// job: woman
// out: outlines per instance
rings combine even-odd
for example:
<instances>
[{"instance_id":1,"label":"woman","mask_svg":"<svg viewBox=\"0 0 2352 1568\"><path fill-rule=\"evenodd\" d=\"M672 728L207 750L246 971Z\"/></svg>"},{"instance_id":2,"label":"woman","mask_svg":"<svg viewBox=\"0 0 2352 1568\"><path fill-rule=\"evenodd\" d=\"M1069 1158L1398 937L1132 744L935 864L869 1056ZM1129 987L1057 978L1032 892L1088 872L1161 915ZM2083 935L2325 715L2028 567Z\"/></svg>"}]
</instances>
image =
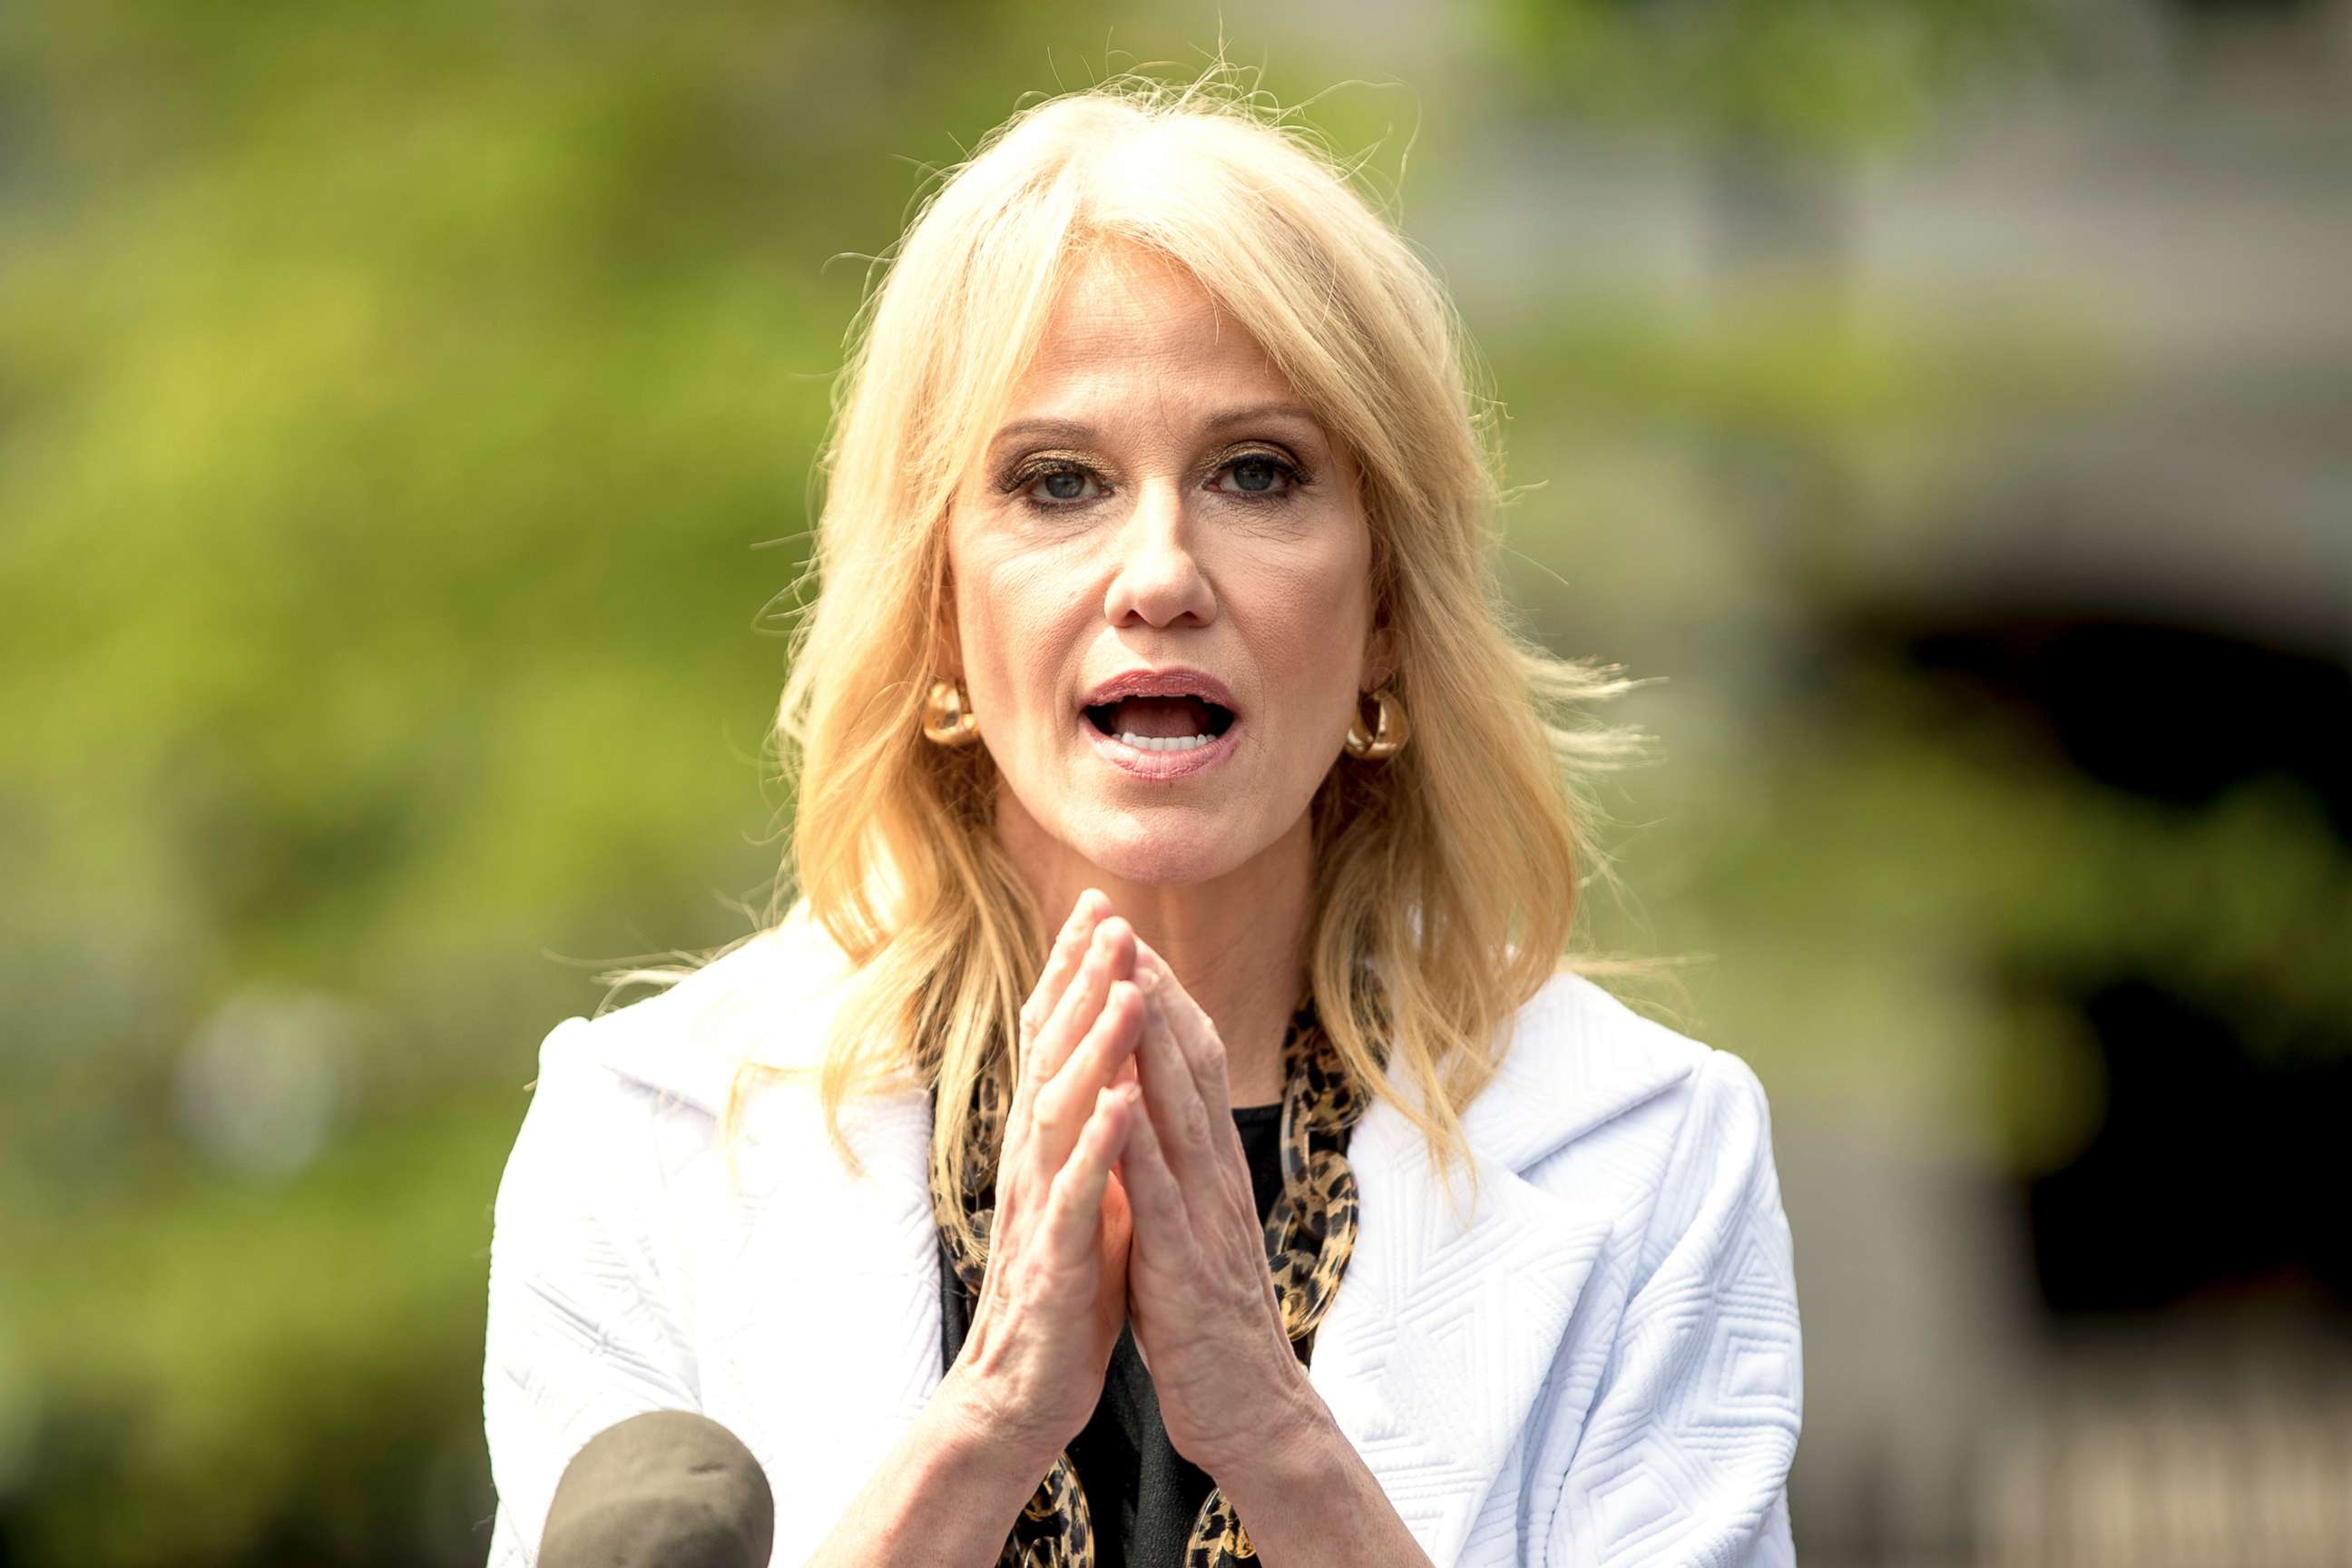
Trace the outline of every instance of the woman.
<instances>
[{"instance_id":1,"label":"woman","mask_svg":"<svg viewBox=\"0 0 2352 1568\"><path fill-rule=\"evenodd\" d=\"M1495 606L1486 530L1496 493L1443 291L1331 162L1227 92L1126 81L1045 101L1015 117L929 200L871 305L830 446L817 573L779 724L797 781L793 910L769 930L638 1005L557 1026L496 1204L485 1412L499 1504L491 1561L529 1563L563 1466L595 1433L643 1410L700 1410L745 1439L777 1496L777 1563L1048 1562L1557 1564L1791 1562L1784 1485L1800 1424L1798 1317L1762 1089L1743 1063L1637 1016L1562 962L1582 851L1575 774L1628 742L1558 715L1621 684L1516 640Z\"/></svg>"}]
</instances>

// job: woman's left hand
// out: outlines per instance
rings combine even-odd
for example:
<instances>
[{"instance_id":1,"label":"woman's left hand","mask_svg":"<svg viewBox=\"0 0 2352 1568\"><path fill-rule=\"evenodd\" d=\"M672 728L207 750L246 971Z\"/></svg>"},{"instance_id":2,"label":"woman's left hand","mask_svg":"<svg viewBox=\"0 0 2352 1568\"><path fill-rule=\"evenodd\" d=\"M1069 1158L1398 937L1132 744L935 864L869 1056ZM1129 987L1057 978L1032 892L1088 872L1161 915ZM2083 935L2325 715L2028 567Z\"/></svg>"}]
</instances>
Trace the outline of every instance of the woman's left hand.
<instances>
[{"instance_id":1,"label":"woman's left hand","mask_svg":"<svg viewBox=\"0 0 2352 1568\"><path fill-rule=\"evenodd\" d=\"M1231 1113L1224 1047L1213 1024L1159 956L1139 939L1134 976L1146 1002L1142 1030L1134 1058L1148 1115L1137 1121L1120 1168L1133 1225L1128 1275L1128 1316L1151 1376L1171 1447L1214 1478L1253 1459L1286 1430L1279 1416L1288 1409L1305 1373L1282 1324L1246 1160Z\"/></svg>"}]
</instances>

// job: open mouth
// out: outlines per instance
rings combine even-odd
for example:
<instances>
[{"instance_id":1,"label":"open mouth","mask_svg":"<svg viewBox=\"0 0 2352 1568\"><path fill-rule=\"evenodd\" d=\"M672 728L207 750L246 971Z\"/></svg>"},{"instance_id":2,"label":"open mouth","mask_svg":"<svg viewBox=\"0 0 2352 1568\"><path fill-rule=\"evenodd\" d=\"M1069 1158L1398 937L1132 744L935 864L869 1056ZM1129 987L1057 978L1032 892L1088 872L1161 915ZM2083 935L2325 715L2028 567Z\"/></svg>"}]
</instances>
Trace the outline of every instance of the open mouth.
<instances>
[{"instance_id":1,"label":"open mouth","mask_svg":"<svg viewBox=\"0 0 2352 1568\"><path fill-rule=\"evenodd\" d=\"M1160 696L1130 696L1085 708L1086 715L1097 731L1139 750L1159 752L1195 751L1224 734L1235 720L1232 710L1192 694Z\"/></svg>"}]
</instances>

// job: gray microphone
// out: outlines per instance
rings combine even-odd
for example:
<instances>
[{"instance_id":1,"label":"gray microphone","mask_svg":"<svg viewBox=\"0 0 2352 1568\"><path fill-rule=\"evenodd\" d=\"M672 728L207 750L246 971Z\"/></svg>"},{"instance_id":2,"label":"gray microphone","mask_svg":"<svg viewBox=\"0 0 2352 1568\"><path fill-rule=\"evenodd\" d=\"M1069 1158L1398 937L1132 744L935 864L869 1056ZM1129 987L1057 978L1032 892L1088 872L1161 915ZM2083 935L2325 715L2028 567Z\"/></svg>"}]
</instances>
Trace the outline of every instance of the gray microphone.
<instances>
[{"instance_id":1,"label":"gray microphone","mask_svg":"<svg viewBox=\"0 0 2352 1568\"><path fill-rule=\"evenodd\" d=\"M547 1516L539 1563L547 1568L767 1568L772 1549L775 1510L770 1483L751 1451L728 1428L698 1414L667 1409L630 1417L598 1434L571 1460L559 1482Z\"/></svg>"}]
</instances>

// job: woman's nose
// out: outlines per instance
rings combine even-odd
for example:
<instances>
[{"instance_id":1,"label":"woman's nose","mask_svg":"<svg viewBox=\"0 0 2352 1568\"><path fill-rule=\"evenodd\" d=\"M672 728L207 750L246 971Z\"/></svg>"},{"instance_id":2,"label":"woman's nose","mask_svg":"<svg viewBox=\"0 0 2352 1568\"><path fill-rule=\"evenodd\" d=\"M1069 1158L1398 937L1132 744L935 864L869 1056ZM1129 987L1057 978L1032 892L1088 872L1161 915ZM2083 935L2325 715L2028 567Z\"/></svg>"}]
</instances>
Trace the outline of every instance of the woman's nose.
<instances>
[{"instance_id":1,"label":"woman's nose","mask_svg":"<svg viewBox=\"0 0 2352 1568\"><path fill-rule=\"evenodd\" d=\"M1139 620L1156 628L1170 626L1189 616L1195 624L1206 625L1216 616L1216 599L1192 545L1192 525L1181 489L1176 482L1154 480L1141 487L1135 507L1118 532L1115 568L1107 593L1105 614L1114 626Z\"/></svg>"}]
</instances>

